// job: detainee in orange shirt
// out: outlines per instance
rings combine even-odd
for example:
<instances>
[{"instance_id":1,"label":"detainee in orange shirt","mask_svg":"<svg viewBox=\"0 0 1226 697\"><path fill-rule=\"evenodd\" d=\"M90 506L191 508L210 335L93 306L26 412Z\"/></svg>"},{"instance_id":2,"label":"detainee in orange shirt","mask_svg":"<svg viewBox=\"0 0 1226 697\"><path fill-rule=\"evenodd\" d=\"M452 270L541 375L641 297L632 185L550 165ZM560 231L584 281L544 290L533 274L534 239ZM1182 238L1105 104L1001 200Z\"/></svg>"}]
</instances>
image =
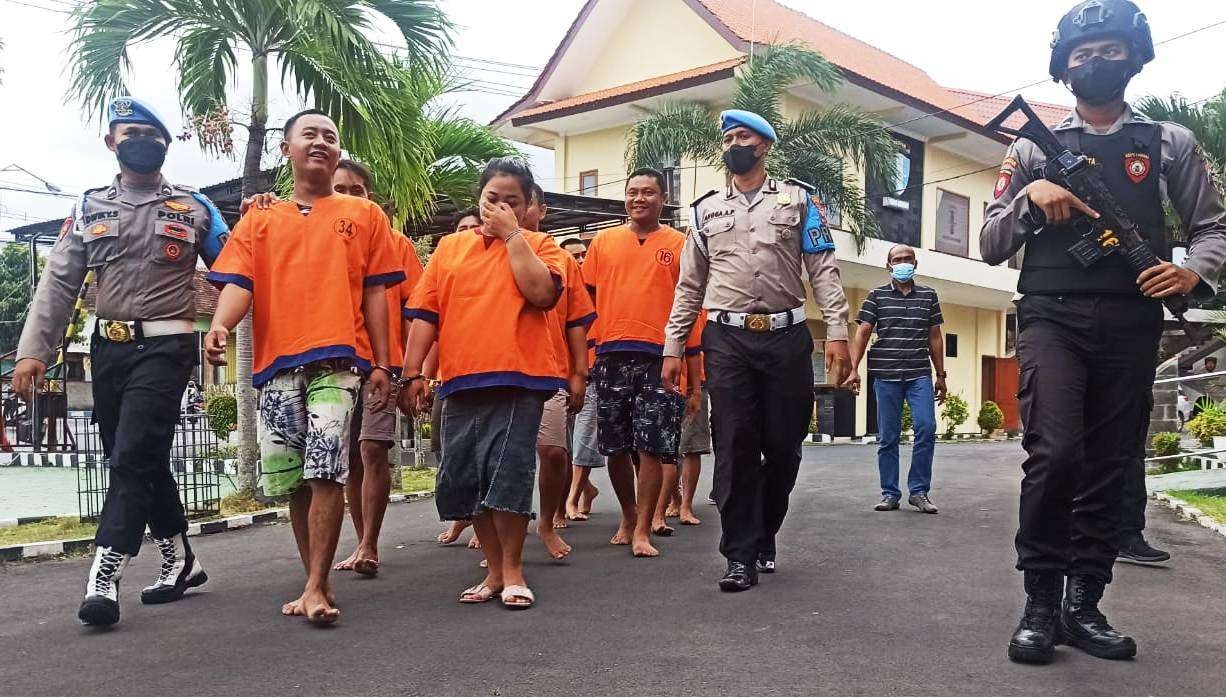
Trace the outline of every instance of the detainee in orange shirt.
<instances>
[{"instance_id":1,"label":"detainee in orange shirt","mask_svg":"<svg viewBox=\"0 0 1226 697\"><path fill-rule=\"evenodd\" d=\"M482 227L470 233L456 233L442 238L411 298L408 314L413 318L405 359L406 373L400 399L402 409L424 412L427 388L420 373L411 373L412 366L421 366L435 340L438 344L440 384L436 396L442 400L441 453L435 500L441 519L448 521L471 519L487 563L486 578L459 594L461 603L484 603L499 595L504 606L513 609L531 608L536 600L523 575L522 551L532 510L536 464L536 443L545 401L568 385L550 340L549 310L555 306L566 284L566 255L549 235L523 230L522 224L534 182L528 167L514 158L499 158L488 163L479 180Z\"/></svg>"},{"instance_id":2,"label":"detainee in orange shirt","mask_svg":"<svg viewBox=\"0 0 1226 697\"><path fill-rule=\"evenodd\" d=\"M599 451L608 457L609 475L622 510L622 521L610 544L630 546L635 557L655 557L660 553L650 540L652 520L661 489L662 461L676 458L685 399L663 386L659 372L663 362L664 331L671 309L685 235L658 222L663 208L664 176L658 171L645 167L631 173L626 182L625 203L629 224L600 231L592 242L583 266L583 276L595 301L599 327L595 374ZM639 455L637 492L632 456Z\"/></svg>"},{"instance_id":3,"label":"detainee in orange shirt","mask_svg":"<svg viewBox=\"0 0 1226 697\"><path fill-rule=\"evenodd\" d=\"M223 365L229 334L251 307L253 332L253 385L260 389L259 430L262 487L266 496L289 495L292 527L308 579L301 595L281 608L284 615L303 615L314 623L331 623L339 617L329 578L344 512L343 486L347 476L351 425L364 375L368 375L370 404L380 410L390 397L392 371L388 365L386 287L403 282L405 275L391 249L392 232L386 215L372 201L333 193L332 177L340 157L339 136L334 122L323 112L308 109L286 122L281 150L291 163L294 181L293 199L249 212L237 226L209 274L209 280L222 288L212 325L204 340L208 362Z\"/></svg>"},{"instance_id":4,"label":"detainee in orange shirt","mask_svg":"<svg viewBox=\"0 0 1226 697\"><path fill-rule=\"evenodd\" d=\"M588 328L596 318L595 309L585 285L577 262L566 253L567 282L556 306L549 312L550 336L560 372L567 375L568 388L558 392L546 402L538 435L537 450L540 466L538 476L540 515L537 522L537 533L549 554L556 559L564 558L573 550L557 531L566 527L565 506L571 483L570 435L574 415L582 409L588 380L587 343ZM523 222L524 229L538 231L540 223L547 213L543 190L534 183L533 195Z\"/></svg>"}]
</instances>

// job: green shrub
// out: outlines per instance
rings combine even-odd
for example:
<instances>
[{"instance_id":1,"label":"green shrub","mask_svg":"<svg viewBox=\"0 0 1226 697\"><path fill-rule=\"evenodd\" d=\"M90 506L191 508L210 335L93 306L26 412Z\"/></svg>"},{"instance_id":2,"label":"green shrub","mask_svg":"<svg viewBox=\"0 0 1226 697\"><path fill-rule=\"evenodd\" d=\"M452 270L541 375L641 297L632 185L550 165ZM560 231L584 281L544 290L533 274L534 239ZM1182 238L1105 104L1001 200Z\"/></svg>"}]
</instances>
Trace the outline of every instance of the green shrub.
<instances>
[{"instance_id":1,"label":"green shrub","mask_svg":"<svg viewBox=\"0 0 1226 697\"><path fill-rule=\"evenodd\" d=\"M944 436L947 440L953 438L957 428L966 422L969 416L969 408L967 402L960 395L952 394L947 397L941 412L941 416L945 421L947 426Z\"/></svg>"},{"instance_id":2,"label":"green shrub","mask_svg":"<svg viewBox=\"0 0 1226 697\"><path fill-rule=\"evenodd\" d=\"M904 400L901 415L901 433L905 435L909 433L913 430L913 415L909 404L910 403Z\"/></svg>"},{"instance_id":3,"label":"green shrub","mask_svg":"<svg viewBox=\"0 0 1226 697\"><path fill-rule=\"evenodd\" d=\"M428 440L431 438L432 430L432 426L430 422L423 422L420 426L420 435L423 440Z\"/></svg>"},{"instance_id":4,"label":"green shrub","mask_svg":"<svg viewBox=\"0 0 1226 697\"><path fill-rule=\"evenodd\" d=\"M819 433L818 414L817 408L815 406L812 413L811 420L809 427L809 433L814 434Z\"/></svg>"},{"instance_id":5,"label":"green shrub","mask_svg":"<svg viewBox=\"0 0 1226 697\"><path fill-rule=\"evenodd\" d=\"M231 432L237 427L237 402L234 396L225 391L212 391L206 396L205 405L205 412L207 416L210 429L216 434L219 439L226 439Z\"/></svg>"},{"instance_id":6,"label":"green shrub","mask_svg":"<svg viewBox=\"0 0 1226 697\"><path fill-rule=\"evenodd\" d=\"M1151 442L1155 455L1159 457L1170 456L1178 454L1180 450L1180 437L1178 433L1170 432L1158 432L1152 437Z\"/></svg>"},{"instance_id":7,"label":"green shrub","mask_svg":"<svg viewBox=\"0 0 1226 697\"><path fill-rule=\"evenodd\" d=\"M987 435L1002 427L1004 417L1003 412L995 402L989 400L984 402L978 415L977 422L980 427Z\"/></svg>"},{"instance_id":8,"label":"green shrub","mask_svg":"<svg viewBox=\"0 0 1226 697\"><path fill-rule=\"evenodd\" d=\"M1210 403L1203 408L1200 414L1187 422L1186 427L1191 434L1198 439L1202 447L1211 447L1213 436L1226 436L1226 406L1218 403Z\"/></svg>"}]
</instances>

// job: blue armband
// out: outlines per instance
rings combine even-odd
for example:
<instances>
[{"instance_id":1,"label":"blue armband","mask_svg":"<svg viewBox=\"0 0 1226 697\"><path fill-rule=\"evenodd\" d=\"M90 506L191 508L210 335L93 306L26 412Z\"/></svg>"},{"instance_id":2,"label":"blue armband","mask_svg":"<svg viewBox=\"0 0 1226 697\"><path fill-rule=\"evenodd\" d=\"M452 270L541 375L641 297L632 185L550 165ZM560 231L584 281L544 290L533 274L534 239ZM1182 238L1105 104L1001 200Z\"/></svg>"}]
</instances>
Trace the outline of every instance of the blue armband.
<instances>
[{"instance_id":1,"label":"blue armband","mask_svg":"<svg viewBox=\"0 0 1226 697\"><path fill-rule=\"evenodd\" d=\"M207 267L211 267L213 263L219 255L228 238L230 230L220 212L212 202L204 195L194 191L191 196L208 210L210 219L209 228L204 237L199 242L198 246L200 255Z\"/></svg>"},{"instance_id":2,"label":"blue armband","mask_svg":"<svg viewBox=\"0 0 1226 697\"><path fill-rule=\"evenodd\" d=\"M802 242L802 251L807 254L814 254L835 249L835 245L829 228L814 198L811 194L808 198L805 223L803 227Z\"/></svg>"}]
</instances>

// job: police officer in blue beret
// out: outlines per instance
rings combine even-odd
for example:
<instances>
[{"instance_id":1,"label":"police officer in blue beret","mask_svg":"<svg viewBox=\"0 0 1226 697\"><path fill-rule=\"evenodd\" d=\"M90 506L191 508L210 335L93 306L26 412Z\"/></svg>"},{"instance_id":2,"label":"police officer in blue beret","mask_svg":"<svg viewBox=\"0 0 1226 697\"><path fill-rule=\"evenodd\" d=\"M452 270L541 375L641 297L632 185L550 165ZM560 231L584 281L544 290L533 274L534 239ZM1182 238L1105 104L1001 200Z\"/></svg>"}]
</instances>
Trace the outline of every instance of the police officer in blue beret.
<instances>
[{"instance_id":1,"label":"police officer in blue beret","mask_svg":"<svg viewBox=\"0 0 1226 697\"><path fill-rule=\"evenodd\" d=\"M85 191L64 224L31 303L20 340L13 377L14 390L28 399L42 389L44 374L62 340L74 300L89 270L94 272L97 284L96 327L91 339L94 415L109 462L110 480L95 539L96 553L78 615L84 625L112 625L119 620L118 584L128 560L138 554L147 524L161 558L159 577L141 592L142 603L163 603L179 599L187 588L199 586L208 578L186 539L187 521L170 468L169 455L180 413L180 400L198 360L194 274L198 257L211 265L228 236L228 227L214 204L193 188L168 182L160 173L172 135L151 107L131 97L119 97L109 104L106 146L116 154L120 171L110 185Z\"/></svg>"},{"instance_id":2,"label":"police officer in blue beret","mask_svg":"<svg viewBox=\"0 0 1226 697\"><path fill-rule=\"evenodd\" d=\"M693 226L682 255L680 275L666 335L662 379L666 385L677 385L686 342L701 308L709 312L703 334L703 350L715 442L714 496L721 514L722 537L719 548L728 565L719 587L728 593L747 590L758 582L758 574L777 572L775 537L784 522L814 404L813 340L806 322L804 278L808 278L826 327L825 361L828 382L840 385L851 367L847 344L848 305L840 281L833 241L809 185L794 179L778 180L767 177L766 158L777 139L776 130L760 115L739 109L722 112L724 163L732 178L724 191L711 191L693 203Z\"/></svg>"}]
</instances>

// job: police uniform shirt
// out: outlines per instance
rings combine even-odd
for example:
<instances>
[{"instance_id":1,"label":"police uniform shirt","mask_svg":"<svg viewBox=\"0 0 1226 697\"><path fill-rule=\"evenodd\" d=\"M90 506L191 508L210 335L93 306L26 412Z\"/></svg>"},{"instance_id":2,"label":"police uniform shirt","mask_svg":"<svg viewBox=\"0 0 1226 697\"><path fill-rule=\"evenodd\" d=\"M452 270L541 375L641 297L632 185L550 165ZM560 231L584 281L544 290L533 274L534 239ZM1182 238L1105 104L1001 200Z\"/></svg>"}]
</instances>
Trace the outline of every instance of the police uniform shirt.
<instances>
[{"instance_id":1,"label":"police uniform shirt","mask_svg":"<svg viewBox=\"0 0 1226 697\"><path fill-rule=\"evenodd\" d=\"M85 192L76 204L52 250L30 307L18 348L17 358L35 358L49 365L63 338L70 312L87 270L94 270L97 287L96 315L109 320L195 319L194 273L198 256L210 266L228 236L228 227L213 203L190 187L169 184L164 178L149 188L129 186L118 175L110 186Z\"/></svg>"},{"instance_id":2,"label":"police uniform shirt","mask_svg":"<svg viewBox=\"0 0 1226 697\"><path fill-rule=\"evenodd\" d=\"M1168 122L1159 122L1161 162L1156 165L1161 196L1170 203L1181 220L1189 243L1187 258L1183 266L1196 273L1202 280L1191 293L1198 298L1211 297L1216 291L1220 270L1226 259L1226 214L1220 194L1214 185L1213 177L1191 131L1180 125ZM988 206L980 240L982 257L988 264L998 264L1014 255L1032 234L1041 234L1043 213L1033 206L1023 191L1045 167L1046 158L1035 144L1020 138L1010 148L998 176L994 199ZM1052 130L1057 132L1079 130L1089 134L1108 136L1118 132L1130 123L1154 123L1150 119L1126 106L1125 111L1110 128L1102 132L1097 131L1074 111Z\"/></svg>"},{"instance_id":3,"label":"police uniform shirt","mask_svg":"<svg viewBox=\"0 0 1226 697\"><path fill-rule=\"evenodd\" d=\"M665 333L665 356L682 357L685 345L699 310L760 313L788 311L805 305L804 273L808 276L815 301L827 326L827 340L847 340L848 304L843 291L833 246L817 253L803 253L801 244L809 210L810 192L797 183L768 180L751 200L730 185L722 192L712 192L695 203L693 229L686 240L672 312Z\"/></svg>"}]
</instances>

